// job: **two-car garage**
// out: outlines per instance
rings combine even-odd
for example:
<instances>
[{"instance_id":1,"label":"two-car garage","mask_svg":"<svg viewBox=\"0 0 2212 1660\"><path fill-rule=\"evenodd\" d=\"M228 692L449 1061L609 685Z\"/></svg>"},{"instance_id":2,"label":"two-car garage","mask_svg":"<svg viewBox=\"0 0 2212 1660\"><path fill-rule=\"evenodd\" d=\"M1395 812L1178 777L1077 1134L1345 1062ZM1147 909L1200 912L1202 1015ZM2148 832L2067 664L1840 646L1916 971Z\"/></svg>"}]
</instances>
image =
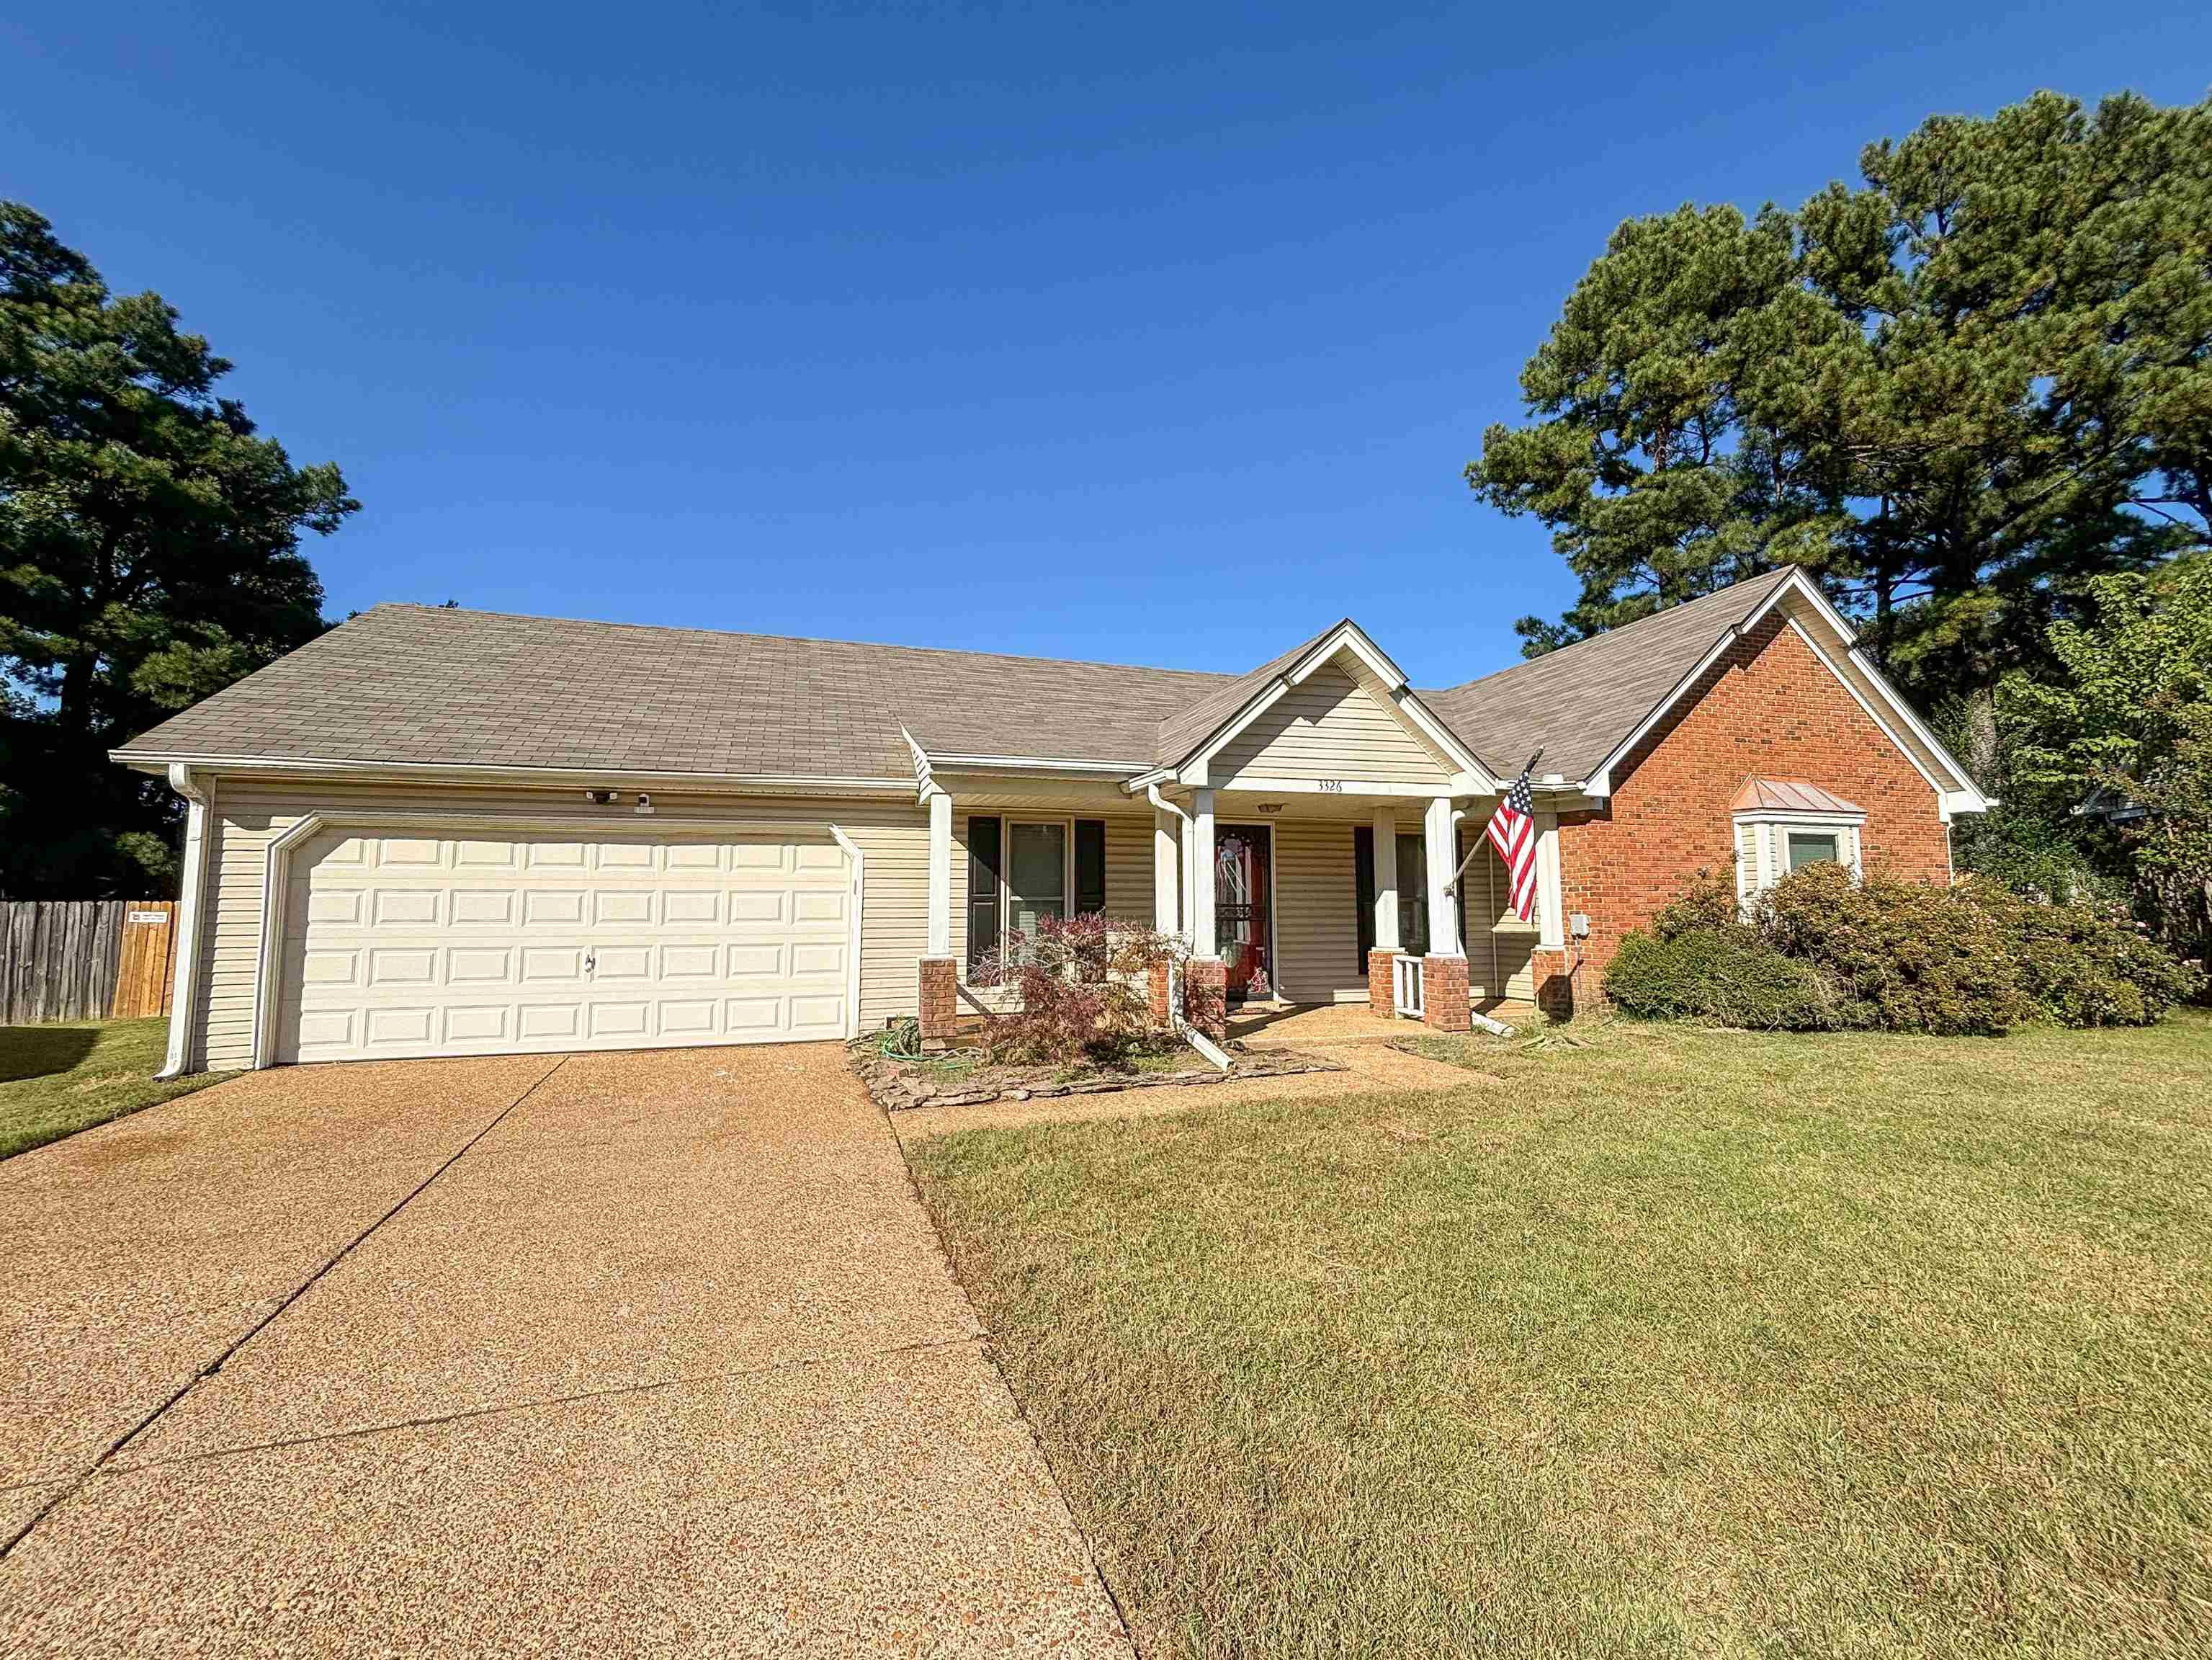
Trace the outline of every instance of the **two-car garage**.
<instances>
[{"instance_id":1,"label":"two-car garage","mask_svg":"<svg viewBox=\"0 0 2212 1660\"><path fill-rule=\"evenodd\" d=\"M611 830L492 824L457 833L420 823L307 820L272 848L264 919L274 952L256 1020L255 1045L263 1063L843 1038L856 1031L860 886L857 850L830 826Z\"/></svg>"}]
</instances>

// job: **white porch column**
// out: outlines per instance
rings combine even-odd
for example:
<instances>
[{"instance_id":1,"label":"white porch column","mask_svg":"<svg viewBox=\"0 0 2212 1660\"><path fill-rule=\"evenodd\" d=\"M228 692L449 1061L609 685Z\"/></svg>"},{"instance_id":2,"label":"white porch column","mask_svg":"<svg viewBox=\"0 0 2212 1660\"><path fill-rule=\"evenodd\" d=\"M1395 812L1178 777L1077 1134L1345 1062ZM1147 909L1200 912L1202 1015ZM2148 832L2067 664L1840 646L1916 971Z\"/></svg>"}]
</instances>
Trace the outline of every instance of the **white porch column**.
<instances>
[{"instance_id":1,"label":"white porch column","mask_svg":"<svg viewBox=\"0 0 2212 1660\"><path fill-rule=\"evenodd\" d=\"M1536 906L1540 946L1558 948L1566 942L1557 812L1539 808L1534 814L1538 879Z\"/></svg>"},{"instance_id":2,"label":"white porch column","mask_svg":"<svg viewBox=\"0 0 2212 1660\"><path fill-rule=\"evenodd\" d=\"M1155 927L1159 933L1173 934L1181 925L1179 839L1177 821L1169 813L1156 810L1154 815L1153 853L1155 900Z\"/></svg>"},{"instance_id":3,"label":"white porch column","mask_svg":"<svg viewBox=\"0 0 2212 1660\"><path fill-rule=\"evenodd\" d=\"M1188 816L1192 829L1190 848L1190 921L1193 953L1196 958L1211 959L1218 956L1216 923L1214 792L1209 787L1193 790Z\"/></svg>"},{"instance_id":4,"label":"white porch column","mask_svg":"<svg viewBox=\"0 0 2212 1660\"><path fill-rule=\"evenodd\" d=\"M1375 898L1374 948L1395 952L1400 946L1395 812L1387 808L1376 811L1373 819L1373 851Z\"/></svg>"},{"instance_id":5,"label":"white porch column","mask_svg":"<svg viewBox=\"0 0 2212 1660\"><path fill-rule=\"evenodd\" d=\"M1455 957L1462 954L1450 886L1457 863L1454 812L1449 797L1432 800L1425 812L1424 826L1429 926L1429 953L1436 957Z\"/></svg>"},{"instance_id":6,"label":"white porch column","mask_svg":"<svg viewBox=\"0 0 2212 1660\"><path fill-rule=\"evenodd\" d=\"M928 798L929 829L927 878L927 952L933 958L946 958L951 954L952 834L952 800L941 790L934 790Z\"/></svg>"}]
</instances>

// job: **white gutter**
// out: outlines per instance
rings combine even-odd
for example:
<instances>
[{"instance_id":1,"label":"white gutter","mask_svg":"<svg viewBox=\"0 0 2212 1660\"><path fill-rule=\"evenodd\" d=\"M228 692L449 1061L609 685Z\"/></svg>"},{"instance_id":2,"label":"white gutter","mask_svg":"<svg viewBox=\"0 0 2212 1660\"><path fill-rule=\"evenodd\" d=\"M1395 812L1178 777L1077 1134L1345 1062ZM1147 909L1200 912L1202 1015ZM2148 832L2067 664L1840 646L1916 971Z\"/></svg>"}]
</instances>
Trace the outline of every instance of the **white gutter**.
<instances>
[{"instance_id":1,"label":"white gutter","mask_svg":"<svg viewBox=\"0 0 2212 1660\"><path fill-rule=\"evenodd\" d=\"M200 919L204 906L210 848L206 825L209 800L187 765L175 764L167 768L170 787L188 802L188 815L180 863L170 1019L164 1064L155 1079L166 1080L179 1076L189 1069L191 1036L197 1023Z\"/></svg>"},{"instance_id":2,"label":"white gutter","mask_svg":"<svg viewBox=\"0 0 2212 1660\"><path fill-rule=\"evenodd\" d=\"M300 757L289 757L152 754L112 750L109 758L134 769L153 774L184 766L198 772L232 772L334 779L393 780L410 781L481 781L558 786L622 783L677 794L688 790L726 793L766 790L825 794L910 794L915 787L913 779L800 775L673 772L664 770L477 763L340 761Z\"/></svg>"}]
</instances>

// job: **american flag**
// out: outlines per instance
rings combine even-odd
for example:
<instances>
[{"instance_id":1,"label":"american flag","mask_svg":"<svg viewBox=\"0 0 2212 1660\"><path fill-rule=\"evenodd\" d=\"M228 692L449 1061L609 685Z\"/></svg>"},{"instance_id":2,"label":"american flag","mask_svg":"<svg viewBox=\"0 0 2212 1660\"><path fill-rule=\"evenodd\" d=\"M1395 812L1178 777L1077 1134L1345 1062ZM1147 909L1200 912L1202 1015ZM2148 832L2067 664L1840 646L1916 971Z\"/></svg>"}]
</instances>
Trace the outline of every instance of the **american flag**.
<instances>
[{"instance_id":1,"label":"american flag","mask_svg":"<svg viewBox=\"0 0 2212 1660\"><path fill-rule=\"evenodd\" d=\"M1536 889L1536 838L1533 824L1533 800L1530 770L1526 768L1506 792L1487 826L1486 835L1499 854L1508 873L1510 905L1516 919L1525 923L1532 917Z\"/></svg>"}]
</instances>

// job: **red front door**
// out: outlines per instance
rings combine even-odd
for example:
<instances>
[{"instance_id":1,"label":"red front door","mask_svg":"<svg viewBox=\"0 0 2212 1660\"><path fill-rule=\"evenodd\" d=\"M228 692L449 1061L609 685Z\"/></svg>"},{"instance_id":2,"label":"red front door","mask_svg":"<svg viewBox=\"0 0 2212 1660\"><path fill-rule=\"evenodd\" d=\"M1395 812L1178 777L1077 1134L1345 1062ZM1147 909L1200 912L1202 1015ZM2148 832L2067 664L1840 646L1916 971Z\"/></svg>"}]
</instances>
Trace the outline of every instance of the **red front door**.
<instances>
[{"instance_id":1,"label":"red front door","mask_svg":"<svg viewBox=\"0 0 2212 1660\"><path fill-rule=\"evenodd\" d=\"M1216 951L1226 965L1226 994L1231 1002L1274 997L1269 878L1271 870L1271 828L1266 825L1220 827L1217 831L1216 891Z\"/></svg>"}]
</instances>

